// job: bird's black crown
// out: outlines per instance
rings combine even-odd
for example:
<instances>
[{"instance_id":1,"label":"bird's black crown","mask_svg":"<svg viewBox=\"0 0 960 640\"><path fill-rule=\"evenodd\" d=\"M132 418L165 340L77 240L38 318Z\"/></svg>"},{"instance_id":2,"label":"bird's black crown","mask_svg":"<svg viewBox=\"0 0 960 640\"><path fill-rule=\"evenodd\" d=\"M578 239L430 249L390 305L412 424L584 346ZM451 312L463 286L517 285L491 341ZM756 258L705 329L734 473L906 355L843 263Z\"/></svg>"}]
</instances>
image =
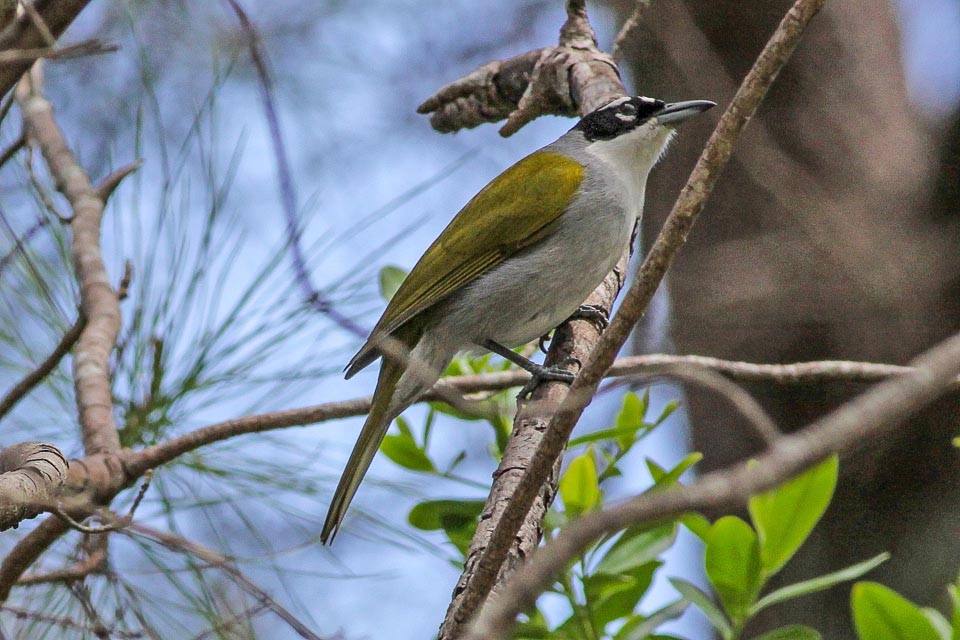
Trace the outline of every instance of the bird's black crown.
<instances>
[{"instance_id":1,"label":"bird's black crown","mask_svg":"<svg viewBox=\"0 0 960 640\"><path fill-rule=\"evenodd\" d=\"M630 131L642 124L658 111L666 106L665 102L647 97L636 96L620 98L584 116L573 129L581 131L588 140L610 140Z\"/></svg>"}]
</instances>

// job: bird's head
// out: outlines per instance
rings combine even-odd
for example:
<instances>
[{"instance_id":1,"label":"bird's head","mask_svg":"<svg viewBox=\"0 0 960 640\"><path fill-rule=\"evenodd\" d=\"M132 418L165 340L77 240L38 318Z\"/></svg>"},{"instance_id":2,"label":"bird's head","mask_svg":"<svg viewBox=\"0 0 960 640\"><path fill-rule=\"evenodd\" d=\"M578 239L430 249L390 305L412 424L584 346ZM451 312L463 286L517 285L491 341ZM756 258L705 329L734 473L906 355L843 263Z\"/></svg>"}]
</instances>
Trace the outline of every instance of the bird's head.
<instances>
[{"instance_id":1,"label":"bird's head","mask_svg":"<svg viewBox=\"0 0 960 640\"><path fill-rule=\"evenodd\" d=\"M666 149L677 125L686 120L715 106L712 101L698 100L670 103L647 97L635 96L618 98L583 117L573 130L582 134L587 144L587 150L613 162L629 162L635 170L645 173L656 163Z\"/></svg>"}]
</instances>

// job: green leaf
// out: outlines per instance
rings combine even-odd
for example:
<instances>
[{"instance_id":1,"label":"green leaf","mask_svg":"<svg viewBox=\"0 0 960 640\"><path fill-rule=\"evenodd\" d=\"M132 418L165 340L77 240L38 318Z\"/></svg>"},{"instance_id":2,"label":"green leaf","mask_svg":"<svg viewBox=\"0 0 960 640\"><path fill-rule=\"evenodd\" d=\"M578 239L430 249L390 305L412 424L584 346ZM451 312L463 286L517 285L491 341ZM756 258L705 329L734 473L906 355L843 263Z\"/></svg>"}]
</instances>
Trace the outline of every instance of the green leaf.
<instances>
[{"instance_id":1,"label":"green leaf","mask_svg":"<svg viewBox=\"0 0 960 640\"><path fill-rule=\"evenodd\" d=\"M646 395L643 401L637 394L631 392L625 394L615 421L615 429L618 433L615 439L621 451L628 451L636 441L636 433L644 426L643 421L647 406Z\"/></svg>"},{"instance_id":2,"label":"green leaf","mask_svg":"<svg viewBox=\"0 0 960 640\"><path fill-rule=\"evenodd\" d=\"M404 468L416 471L435 471L434 465L423 449L419 447L414 439L408 424L403 418L398 418L396 422L400 432L396 435L386 435L379 449L393 462Z\"/></svg>"},{"instance_id":3,"label":"green leaf","mask_svg":"<svg viewBox=\"0 0 960 640\"><path fill-rule=\"evenodd\" d=\"M762 635L753 640L822 640L822 636L819 632L812 628L804 625L791 625L773 630Z\"/></svg>"},{"instance_id":4,"label":"green leaf","mask_svg":"<svg viewBox=\"0 0 960 640\"><path fill-rule=\"evenodd\" d=\"M386 266L381 269L379 276L379 281L380 293L384 300L389 302L395 294L406 277L407 273L404 269L394 266Z\"/></svg>"},{"instance_id":5,"label":"green leaf","mask_svg":"<svg viewBox=\"0 0 960 640\"><path fill-rule=\"evenodd\" d=\"M705 543L708 537L711 524L707 518L700 514L692 512L680 515L679 522L687 528L692 533Z\"/></svg>"},{"instance_id":6,"label":"green leaf","mask_svg":"<svg viewBox=\"0 0 960 640\"><path fill-rule=\"evenodd\" d=\"M892 590L880 584L871 582L859 582L853 587L851 601L855 626L860 640L941 640L935 628L919 608Z\"/></svg>"},{"instance_id":7,"label":"green leaf","mask_svg":"<svg viewBox=\"0 0 960 640\"><path fill-rule=\"evenodd\" d=\"M647 467L657 487L661 487L668 486L677 482L684 472L703 459L703 454L698 452L692 452L686 456L672 469L668 471L664 469L650 459L644 459Z\"/></svg>"},{"instance_id":8,"label":"green leaf","mask_svg":"<svg viewBox=\"0 0 960 640\"><path fill-rule=\"evenodd\" d=\"M416 528L422 530L435 530L442 529L452 544L465 556L469 548L470 543L476 530L476 526L484 505L484 501L478 500L433 500L419 503L413 507L408 516L409 523Z\"/></svg>"},{"instance_id":9,"label":"green leaf","mask_svg":"<svg viewBox=\"0 0 960 640\"><path fill-rule=\"evenodd\" d=\"M460 528L471 523L475 523L481 513L485 503L481 500L432 500L419 503L412 508L408 516L409 523L416 528L424 531L455 528Z\"/></svg>"},{"instance_id":10,"label":"green leaf","mask_svg":"<svg viewBox=\"0 0 960 640\"><path fill-rule=\"evenodd\" d=\"M658 426L664 422L668 417L674 413L679 406L679 401L674 400L667 403L662 411L660 416L654 421L654 426Z\"/></svg>"},{"instance_id":11,"label":"green leaf","mask_svg":"<svg viewBox=\"0 0 960 640\"><path fill-rule=\"evenodd\" d=\"M820 464L769 492L750 498L749 511L759 536L763 569L767 576L775 574L794 554L807 538L829 504L836 485L839 465L837 456L833 455Z\"/></svg>"},{"instance_id":12,"label":"green leaf","mask_svg":"<svg viewBox=\"0 0 960 640\"><path fill-rule=\"evenodd\" d=\"M763 597L751 610L751 616L768 607L792 599L827 589L840 583L856 579L872 570L890 558L890 553L881 553L875 557L829 574L783 587Z\"/></svg>"},{"instance_id":13,"label":"green leaf","mask_svg":"<svg viewBox=\"0 0 960 640\"><path fill-rule=\"evenodd\" d=\"M601 496L596 467L592 450L588 451L575 458L570 464L560 480L559 489L566 511L575 516L587 512L600 504Z\"/></svg>"},{"instance_id":14,"label":"green leaf","mask_svg":"<svg viewBox=\"0 0 960 640\"><path fill-rule=\"evenodd\" d=\"M612 621L632 614L637 604L651 584L654 573L663 563L658 561L653 561L616 574L596 573L586 576L583 580L584 594L594 627L601 630Z\"/></svg>"},{"instance_id":15,"label":"green leaf","mask_svg":"<svg viewBox=\"0 0 960 640\"><path fill-rule=\"evenodd\" d=\"M586 434L570 440L568 447L574 447L580 445L608 440L616 440L619 446L623 449L623 438L629 439L631 446L635 441L635 436L638 431L637 427L630 426L628 427L617 427L600 430ZM628 445L627 449L631 448Z\"/></svg>"},{"instance_id":16,"label":"green leaf","mask_svg":"<svg viewBox=\"0 0 960 640\"><path fill-rule=\"evenodd\" d=\"M688 581L678 578L668 578L671 585L689 602L701 610L713 627L719 631L722 637L727 638L731 636L733 631L726 617L704 592Z\"/></svg>"},{"instance_id":17,"label":"green leaf","mask_svg":"<svg viewBox=\"0 0 960 640\"><path fill-rule=\"evenodd\" d=\"M677 528L676 524L671 522L651 528L649 525L632 527L628 529L611 545L595 568L596 573L616 574L628 571L656 559L659 555L672 546L676 536Z\"/></svg>"},{"instance_id":18,"label":"green leaf","mask_svg":"<svg viewBox=\"0 0 960 640\"><path fill-rule=\"evenodd\" d=\"M760 549L756 534L749 524L734 516L726 516L715 522L708 535L705 559L706 572L730 618L737 622L745 620L748 612L758 593L762 584Z\"/></svg>"},{"instance_id":19,"label":"green leaf","mask_svg":"<svg viewBox=\"0 0 960 640\"><path fill-rule=\"evenodd\" d=\"M646 616L637 615L628 620L614 635L613 640L642 640L649 639L651 634L664 623L679 617L685 612L689 605L688 600L680 599Z\"/></svg>"}]
</instances>

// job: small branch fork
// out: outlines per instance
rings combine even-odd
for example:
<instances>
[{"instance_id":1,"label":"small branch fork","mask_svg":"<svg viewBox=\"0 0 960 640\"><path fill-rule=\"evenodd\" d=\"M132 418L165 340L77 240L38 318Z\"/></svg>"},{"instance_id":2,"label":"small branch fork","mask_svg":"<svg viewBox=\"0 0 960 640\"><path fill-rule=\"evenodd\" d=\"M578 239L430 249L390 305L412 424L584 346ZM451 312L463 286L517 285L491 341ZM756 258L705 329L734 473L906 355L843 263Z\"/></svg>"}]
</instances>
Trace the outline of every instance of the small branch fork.
<instances>
[{"instance_id":1,"label":"small branch fork","mask_svg":"<svg viewBox=\"0 0 960 640\"><path fill-rule=\"evenodd\" d=\"M581 116L626 93L613 59L598 48L595 34L587 18L584 0L567 0L567 19L561 30L558 45L528 52L503 61L491 61L465 77L442 88L418 107L418 113L431 115L430 124L439 132L449 132L507 119L499 132L506 138L541 115Z\"/></svg>"}]
</instances>

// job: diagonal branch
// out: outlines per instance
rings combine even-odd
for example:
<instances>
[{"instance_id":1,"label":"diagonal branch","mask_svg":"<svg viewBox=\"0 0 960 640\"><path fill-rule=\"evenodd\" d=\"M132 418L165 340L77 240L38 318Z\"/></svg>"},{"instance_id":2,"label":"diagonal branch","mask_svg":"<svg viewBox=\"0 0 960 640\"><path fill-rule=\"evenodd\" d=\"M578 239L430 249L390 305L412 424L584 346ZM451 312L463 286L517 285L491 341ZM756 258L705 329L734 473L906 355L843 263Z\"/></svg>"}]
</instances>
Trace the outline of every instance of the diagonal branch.
<instances>
[{"instance_id":1,"label":"diagonal branch","mask_svg":"<svg viewBox=\"0 0 960 640\"><path fill-rule=\"evenodd\" d=\"M643 494L617 507L586 516L567 527L510 580L502 592L489 600L471 630L469 640L488 640L507 637L517 615L531 605L550 584L558 572L600 537L638 523L654 522L692 511L721 511L743 507L751 496L771 489L834 453L849 454L867 446L889 433L916 412L954 387L960 368L960 337L958 333L914 360L912 373L877 384L866 392L798 432L779 438L776 443L754 461L708 474L689 487L678 486L662 491Z\"/></svg>"},{"instance_id":2,"label":"diagonal branch","mask_svg":"<svg viewBox=\"0 0 960 640\"><path fill-rule=\"evenodd\" d=\"M71 350L78 340L85 325L85 320L82 314L61 339L51 354L32 371L15 385L0 401L0 420L8 413L14 406L53 371L65 355Z\"/></svg>"}]
</instances>

